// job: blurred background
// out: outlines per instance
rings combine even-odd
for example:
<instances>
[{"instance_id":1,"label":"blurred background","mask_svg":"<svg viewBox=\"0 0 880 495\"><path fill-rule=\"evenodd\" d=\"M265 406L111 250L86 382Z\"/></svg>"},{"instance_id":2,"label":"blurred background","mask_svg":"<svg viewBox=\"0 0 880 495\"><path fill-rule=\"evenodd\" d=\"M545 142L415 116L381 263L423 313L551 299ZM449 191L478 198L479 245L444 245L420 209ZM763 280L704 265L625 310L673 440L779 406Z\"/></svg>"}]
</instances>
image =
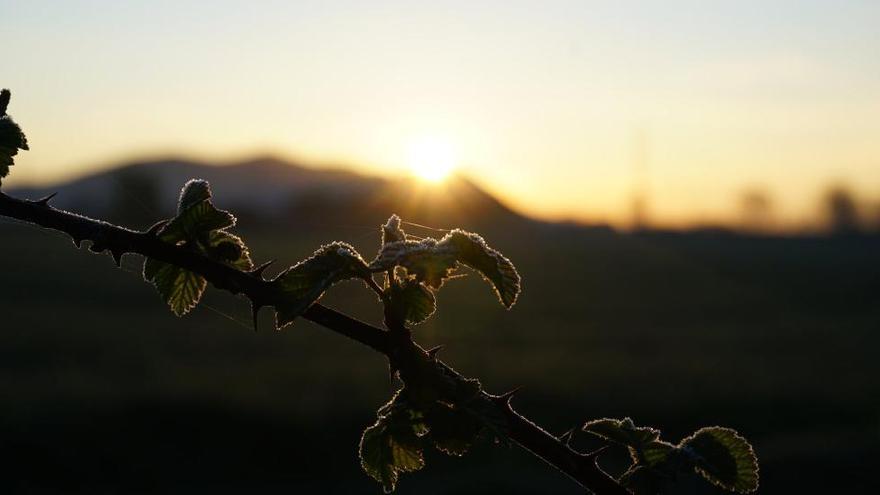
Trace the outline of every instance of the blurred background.
<instances>
[{"instance_id":1,"label":"blurred background","mask_svg":"<svg viewBox=\"0 0 880 495\"><path fill-rule=\"evenodd\" d=\"M331 239L352 242L367 259L378 250L378 227L392 212L427 228L406 226L416 236L440 236L434 229L461 227L480 232L520 268L525 291L512 311L503 311L478 276L452 281L439 294L440 312L415 330L422 346L444 345L443 358L496 393L524 385L515 406L558 434L591 418L629 416L676 441L702 425L735 427L753 442L761 461L762 493L876 492L880 486L873 471L880 458L880 74L880 3L867 1L617 2L174 2L0 1L0 40L6 48L0 84L14 92L10 112L27 133L32 150L18 155L3 192L30 199L58 191L57 206L140 229L173 214L179 187L190 177L210 180L219 206L234 212L257 263L277 258L277 273ZM303 320L276 334L266 310L261 332L254 334L246 301L210 290L204 303L183 319L173 317L151 287L139 280L143 259L128 255L117 270L109 258L76 251L66 236L0 218L0 453L3 490L10 493L190 493L275 492L378 493L381 489L359 469L358 437L393 391L381 356ZM398 493L580 493L574 484L522 451L482 445L463 459L428 454L428 468L402 478ZM322 302L374 323L382 321L374 297L355 282L335 288ZM706 493L685 482L680 493Z\"/></svg>"}]
</instances>

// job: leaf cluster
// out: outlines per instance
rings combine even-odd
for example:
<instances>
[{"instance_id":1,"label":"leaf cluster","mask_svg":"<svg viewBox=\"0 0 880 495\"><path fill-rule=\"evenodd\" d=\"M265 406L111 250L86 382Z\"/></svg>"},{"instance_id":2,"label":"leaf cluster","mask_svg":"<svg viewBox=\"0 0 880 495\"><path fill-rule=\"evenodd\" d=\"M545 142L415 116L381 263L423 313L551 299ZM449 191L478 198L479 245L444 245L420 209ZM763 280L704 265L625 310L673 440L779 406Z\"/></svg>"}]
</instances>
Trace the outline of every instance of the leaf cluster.
<instances>
[{"instance_id":1,"label":"leaf cluster","mask_svg":"<svg viewBox=\"0 0 880 495\"><path fill-rule=\"evenodd\" d=\"M211 188L206 180L191 180L183 187L178 204L177 215L158 229L157 234L162 241L179 246L243 271L251 270L253 266L249 251L242 239L226 230L235 225L236 219L231 213L218 209L213 205ZM143 275L145 280L153 283L160 295L177 316L184 315L197 305L203 295L207 282L203 276L180 267L147 257L144 264Z\"/></svg>"},{"instance_id":2,"label":"leaf cluster","mask_svg":"<svg viewBox=\"0 0 880 495\"><path fill-rule=\"evenodd\" d=\"M400 320L410 324L421 323L433 314L436 308L435 291L439 290L447 280L456 276L458 268L465 266L479 273L492 287L502 305L509 309L514 305L521 291L521 278L513 264L504 255L489 246L480 235L457 229L453 230L440 239L429 238L411 239L401 227L401 219L393 214L382 228L382 246L376 257L370 264L370 269L386 272L386 295L390 299L392 309Z\"/></svg>"},{"instance_id":3,"label":"leaf cluster","mask_svg":"<svg viewBox=\"0 0 880 495\"><path fill-rule=\"evenodd\" d=\"M425 401L412 396L405 386L396 392L390 401L377 411L377 421L363 432L359 450L362 467L367 474L381 484L385 493L391 493L396 487L401 473L419 470L425 466L424 450L431 447L450 456L461 456L468 452L476 440L481 436L490 435L501 441L507 424L503 418L494 413L494 408L479 398L479 386L472 397L454 402L433 400Z\"/></svg>"},{"instance_id":4,"label":"leaf cluster","mask_svg":"<svg viewBox=\"0 0 880 495\"><path fill-rule=\"evenodd\" d=\"M702 428L675 445L660 439L660 430L648 427L636 427L630 418L620 419L605 418L591 421L582 426L582 430L610 442L627 448L633 463L618 481L636 495L651 495L665 493L679 474L690 472L696 472L709 482L729 491L740 493L750 493L757 490L759 479L757 458L751 445L733 429L715 426Z\"/></svg>"}]
</instances>

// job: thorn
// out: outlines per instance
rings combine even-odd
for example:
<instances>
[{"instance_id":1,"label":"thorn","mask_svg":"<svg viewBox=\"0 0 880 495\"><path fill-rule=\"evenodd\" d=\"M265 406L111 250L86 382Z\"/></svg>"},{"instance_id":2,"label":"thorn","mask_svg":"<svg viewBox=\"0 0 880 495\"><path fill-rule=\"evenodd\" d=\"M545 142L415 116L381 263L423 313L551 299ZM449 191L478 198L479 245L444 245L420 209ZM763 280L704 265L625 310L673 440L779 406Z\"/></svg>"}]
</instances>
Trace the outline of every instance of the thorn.
<instances>
[{"instance_id":1,"label":"thorn","mask_svg":"<svg viewBox=\"0 0 880 495\"><path fill-rule=\"evenodd\" d=\"M249 273L254 276L261 279L263 278L263 273L270 265L274 264L277 260L273 259L251 270Z\"/></svg>"},{"instance_id":2,"label":"thorn","mask_svg":"<svg viewBox=\"0 0 880 495\"><path fill-rule=\"evenodd\" d=\"M570 444L573 439L575 432L576 428L572 428L562 434L558 438L558 440L568 447Z\"/></svg>"},{"instance_id":3,"label":"thorn","mask_svg":"<svg viewBox=\"0 0 880 495\"><path fill-rule=\"evenodd\" d=\"M123 254L124 256L124 251L110 249L110 253L117 267L117 268L121 268L121 261Z\"/></svg>"},{"instance_id":4,"label":"thorn","mask_svg":"<svg viewBox=\"0 0 880 495\"><path fill-rule=\"evenodd\" d=\"M49 202L59 193L55 192L54 192L34 202L38 205L43 207L47 207L49 206Z\"/></svg>"},{"instance_id":5,"label":"thorn","mask_svg":"<svg viewBox=\"0 0 880 495\"><path fill-rule=\"evenodd\" d=\"M389 362L389 379L391 384L393 384L396 377L397 377L399 370L398 368Z\"/></svg>"},{"instance_id":6,"label":"thorn","mask_svg":"<svg viewBox=\"0 0 880 495\"><path fill-rule=\"evenodd\" d=\"M261 310L262 305L258 305L252 302L251 306L252 306L253 325L255 334L258 330L258 315L260 308Z\"/></svg>"},{"instance_id":7,"label":"thorn","mask_svg":"<svg viewBox=\"0 0 880 495\"><path fill-rule=\"evenodd\" d=\"M161 229L168 223L168 220L161 220L152 225L146 232L147 235L156 236Z\"/></svg>"},{"instance_id":8,"label":"thorn","mask_svg":"<svg viewBox=\"0 0 880 495\"><path fill-rule=\"evenodd\" d=\"M444 347L444 345L439 345L427 350L426 352L428 355L432 360L436 360L439 353Z\"/></svg>"},{"instance_id":9,"label":"thorn","mask_svg":"<svg viewBox=\"0 0 880 495\"><path fill-rule=\"evenodd\" d=\"M493 396L493 399L497 404L502 405L509 407L511 401L517 392L518 393L522 388L522 385L507 392L497 396Z\"/></svg>"}]
</instances>

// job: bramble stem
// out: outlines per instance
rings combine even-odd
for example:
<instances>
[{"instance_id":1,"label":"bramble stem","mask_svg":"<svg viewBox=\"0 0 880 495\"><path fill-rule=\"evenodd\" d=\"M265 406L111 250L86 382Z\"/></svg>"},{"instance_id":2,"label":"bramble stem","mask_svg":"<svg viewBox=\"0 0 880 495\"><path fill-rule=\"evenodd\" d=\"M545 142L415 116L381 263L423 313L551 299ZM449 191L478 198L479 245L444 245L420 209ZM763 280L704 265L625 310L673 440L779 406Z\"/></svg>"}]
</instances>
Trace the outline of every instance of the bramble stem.
<instances>
[{"instance_id":1,"label":"bramble stem","mask_svg":"<svg viewBox=\"0 0 880 495\"><path fill-rule=\"evenodd\" d=\"M97 253L109 251L118 265L123 254L134 253L178 266L201 275L219 289L247 296L255 309L281 302L283 296L274 283L262 277L262 270L243 272L181 247L163 242L155 234L155 229L140 232L54 208L48 203L51 197L40 201L20 200L0 192L0 215L70 234L78 248L85 239L91 242L90 251ZM509 396L495 396L482 391L480 399L494 401L508 418L510 438L525 449L567 475L584 488L598 495L627 495L631 493L597 465L595 456L579 453L550 433L515 411L510 405ZM307 319L332 331L350 338L387 356L405 374L409 364L429 359L437 365L431 368L438 383L451 376L465 379L442 361L435 360L422 348L407 338L401 343L400 333L388 331L368 324L315 302L302 316ZM382 293L378 285L367 283L373 290Z\"/></svg>"}]
</instances>

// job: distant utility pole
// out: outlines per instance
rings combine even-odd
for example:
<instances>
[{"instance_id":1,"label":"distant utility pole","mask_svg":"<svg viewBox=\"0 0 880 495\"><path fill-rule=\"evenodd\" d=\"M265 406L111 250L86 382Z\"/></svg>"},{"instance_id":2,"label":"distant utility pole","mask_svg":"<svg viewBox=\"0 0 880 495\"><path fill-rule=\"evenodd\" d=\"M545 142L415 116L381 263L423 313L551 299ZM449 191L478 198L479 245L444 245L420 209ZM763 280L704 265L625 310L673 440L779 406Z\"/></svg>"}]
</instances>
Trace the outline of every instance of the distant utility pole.
<instances>
[{"instance_id":1,"label":"distant utility pole","mask_svg":"<svg viewBox=\"0 0 880 495\"><path fill-rule=\"evenodd\" d=\"M649 170L649 148L648 135L646 129L640 129L636 132L633 147L633 169L632 210L632 230L637 231L646 229L649 225L649 203L648 192Z\"/></svg>"}]
</instances>

